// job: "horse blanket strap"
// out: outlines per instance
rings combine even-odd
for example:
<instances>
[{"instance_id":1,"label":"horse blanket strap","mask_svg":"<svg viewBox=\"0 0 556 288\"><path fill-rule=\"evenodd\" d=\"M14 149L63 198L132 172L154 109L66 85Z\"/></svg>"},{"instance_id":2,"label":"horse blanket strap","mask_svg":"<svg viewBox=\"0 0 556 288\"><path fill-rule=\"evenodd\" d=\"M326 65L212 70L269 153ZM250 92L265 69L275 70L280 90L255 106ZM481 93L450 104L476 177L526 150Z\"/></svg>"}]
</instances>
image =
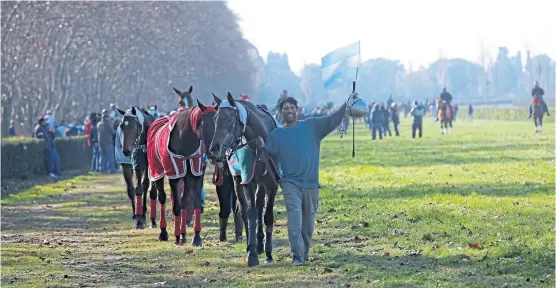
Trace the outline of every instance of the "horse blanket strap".
<instances>
[{"instance_id":1,"label":"horse blanket strap","mask_svg":"<svg viewBox=\"0 0 556 288\"><path fill-rule=\"evenodd\" d=\"M222 184L224 179L224 175L223 168L217 167L219 166L214 166L214 171L212 179L212 183L217 186L223 185Z\"/></svg>"},{"instance_id":2,"label":"horse blanket strap","mask_svg":"<svg viewBox=\"0 0 556 288\"><path fill-rule=\"evenodd\" d=\"M198 150L189 156L178 155L170 151L169 147L170 135L175 126L179 115L185 109L180 109L177 113L157 119L152 123L149 129L147 139L148 143L147 148L147 156L149 168L149 180L155 181L165 176L169 179L176 179L184 177L187 171L187 162L189 162L192 174L195 176L201 176L204 171L204 167L203 156L205 152L204 141L199 140Z\"/></svg>"}]
</instances>

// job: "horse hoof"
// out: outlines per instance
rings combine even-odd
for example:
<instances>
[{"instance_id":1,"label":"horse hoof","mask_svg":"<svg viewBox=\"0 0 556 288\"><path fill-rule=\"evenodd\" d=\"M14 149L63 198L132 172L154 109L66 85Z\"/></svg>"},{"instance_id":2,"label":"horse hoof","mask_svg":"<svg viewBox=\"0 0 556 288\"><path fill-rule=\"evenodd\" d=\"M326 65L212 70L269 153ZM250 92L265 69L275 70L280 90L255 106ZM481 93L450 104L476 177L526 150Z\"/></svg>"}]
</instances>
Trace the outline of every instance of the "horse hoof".
<instances>
[{"instance_id":1,"label":"horse hoof","mask_svg":"<svg viewBox=\"0 0 556 288\"><path fill-rule=\"evenodd\" d=\"M157 224L151 224L150 228L152 229L156 229L157 228Z\"/></svg>"},{"instance_id":2,"label":"horse hoof","mask_svg":"<svg viewBox=\"0 0 556 288\"><path fill-rule=\"evenodd\" d=\"M240 242L243 241L242 235L236 235L235 240L236 242Z\"/></svg>"},{"instance_id":3,"label":"horse hoof","mask_svg":"<svg viewBox=\"0 0 556 288\"><path fill-rule=\"evenodd\" d=\"M227 237L224 235L220 235L219 240L221 242L226 242L227 241Z\"/></svg>"},{"instance_id":4,"label":"horse hoof","mask_svg":"<svg viewBox=\"0 0 556 288\"><path fill-rule=\"evenodd\" d=\"M202 246L202 241L199 235L195 235L195 236L192 241L191 244L192 246L196 246L197 247Z\"/></svg>"},{"instance_id":5,"label":"horse hoof","mask_svg":"<svg viewBox=\"0 0 556 288\"><path fill-rule=\"evenodd\" d=\"M267 258L265 261L266 264L270 264L273 263L273 259L271 258Z\"/></svg>"},{"instance_id":6,"label":"horse hoof","mask_svg":"<svg viewBox=\"0 0 556 288\"><path fill-rule=\"evenodd\" d=\"M251 267L258 266L259 264L259 260L257 256L249 256L248 259L248 266Z\"/></svg>"},{"instance_id":7,"label":"horse hoof","mask_svg":"<svg viewBox=\"0 0 556 288\"><path fill-rule=\"evenodd\" d=\"M168 234L166 230L162 230L160 233L159 238L160 241L168 241L169 239Z\"/></svg>"}]
</instances>

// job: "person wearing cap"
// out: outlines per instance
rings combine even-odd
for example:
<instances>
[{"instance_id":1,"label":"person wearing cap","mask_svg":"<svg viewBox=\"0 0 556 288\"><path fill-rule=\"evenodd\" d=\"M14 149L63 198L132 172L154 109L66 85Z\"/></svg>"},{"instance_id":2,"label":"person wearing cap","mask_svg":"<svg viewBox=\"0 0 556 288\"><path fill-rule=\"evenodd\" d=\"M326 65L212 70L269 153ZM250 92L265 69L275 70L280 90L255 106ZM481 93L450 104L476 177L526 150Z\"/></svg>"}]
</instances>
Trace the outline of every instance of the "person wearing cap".
<instances>
[{"instance_id":1,"label":"person wearing cap","mask_svg":"<svg viewBox=\"0 0 556 288\"><path fill-rule=\"evenodd\" d=\"M103 108L102 113L102 117L100 121L97 125L98 141L99 144L101 169L102 172L107 173L113 172L117 170L117 168L113 167L115 162L114 157L115 159L114 141L115 131L111 122L111 120L107 110Z\"/></svg>"},{"instance_id":2,"label":"person wearing cap","mask_svg":"<svg viewBox=\"0 0 556 288\"><path fill-rule=\"evenodd\" d=\"M242 94L244 95L240 95L240 100L249 101L249 99L248 95Z\"/></svg>"},{"instance_id":3,"label":"person wearing cap","mask_svg":"<svg viewBox=\"0 0 556 288\"><path fill-rule=\"evenodd\" d=\"M309 118L305 120L298 121L298 102L292 97L286 97L279 103L279 108L284 120L284 124L273 130L265 141L260 137L256 139L256 145L258 149L263 148L280 163L282 172L280 183L283 192L288 218L288 236L291 248L292 261L294 266L303 266L309 258L309 251L312 241L312 237L317 213L319 197L319 176L320 144L322 139L334 130L341 122L346 112L347 102L334 112L327 116ZM358 95L354 92L353 97Z\"/></svg>"},{"instance_id":4,"label":"person wearing cap","mask_svg":"<svg viewBox=\"0 0 556 288\"><path fill-rule=\"evenodd\" d=\"M530 103L529 109L530 115L529 113L529 118L533 117L532 116L533 104L539 103L542 105L548 116L550 116L548 108L546 103L543 98L544 92L544 90L539 86L539 82L538 81L534 81L534 86L532 90L532 95L533 101L531 105Z\"/></svg>"},{"instance_id":5,"label":"person wearing cap","mask_svg":"<svg viewBox=\"0 0 556 288\"><path fill-rule=\"evenodd\" d=\"M156 106L151 106L149 109L149 113L155 117L155 119L157 119L161 117L158 111L157 110L157 106L155 105Z\"/></svg>"},{"instance_id":6,"label":"person wearing cap","mask_svg":"<svg viewBox=\"0 0 556 288\"><path fill-rule=\"evenodd\" d=\"M53 178L57 178L60 174L60 170L61 160L59 155L56 150L54 141L55 135L50 128L48 130L48 125L44 116L41 116L35 128L34 132L34 136L38 139L42 139L45 143L45 147L46 167L48 175Z\"/></svg>"}]
</instances>

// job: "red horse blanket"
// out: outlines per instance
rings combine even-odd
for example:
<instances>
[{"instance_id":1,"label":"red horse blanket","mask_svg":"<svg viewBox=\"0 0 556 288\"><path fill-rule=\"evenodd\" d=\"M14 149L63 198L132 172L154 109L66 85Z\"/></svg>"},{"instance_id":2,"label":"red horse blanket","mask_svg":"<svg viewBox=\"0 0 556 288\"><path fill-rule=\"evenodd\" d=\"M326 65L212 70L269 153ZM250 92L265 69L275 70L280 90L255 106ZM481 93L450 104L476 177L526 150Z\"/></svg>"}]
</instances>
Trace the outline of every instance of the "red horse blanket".
<instances>
[{"instance_id":1,"label":"red horse blanket","mask_svg":"<svg viewBox=\"0 0 556 288\"><path fill-rule=\"evenodd\" d=\"M177 114L184 113L187 108L180 108L177 113L168 116L162 117L154 121L149 128L147 141L148 141L147 149L149 165L149 180L154 181L166 176L170 179L175 179L184 177L187 172L187 163L190 164L191 173L195 176L200 176L203 172L204 165L202 157L205 152L204 141L196 139L195 141L199 141L199 149L191 155L186 156L182 155L178 155L169 150L169 145L170 135L178 119ZM197 125L200 120L201 112L198 107L194 107L190 114L190 124L195 134L197 134Z\"/></svg>"}]
</instances>

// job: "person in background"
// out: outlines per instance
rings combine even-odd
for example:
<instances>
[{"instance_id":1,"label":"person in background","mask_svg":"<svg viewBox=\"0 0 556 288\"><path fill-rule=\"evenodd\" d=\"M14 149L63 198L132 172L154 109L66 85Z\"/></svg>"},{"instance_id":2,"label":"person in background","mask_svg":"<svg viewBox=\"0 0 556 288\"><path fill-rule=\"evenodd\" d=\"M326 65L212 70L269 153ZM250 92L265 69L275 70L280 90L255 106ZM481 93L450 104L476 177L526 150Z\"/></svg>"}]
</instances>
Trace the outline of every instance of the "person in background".
<instances>
[{"instance_id":1,"label":"person in background","mask_svg":"<svg viewBox=\"0 0 556 288\"><path fill-rule=\"evenodd\" d=\"M446 103L445 107L448 109L450 109L451 115L455 116L454 115L453 107L452 107L451 103L453 99L452 95L448 92L446 87L444 87L442 92L440 95L440 99L445 101ZM438 109L441 109L441 107L438 107Z\"/></svg>"},{"instance_id":2,"label":"person in background","mask_svg":"<svg viewBox=\"0 0 556 288\"><path fill-rule=\"evenodd\" d=\"M389 97L386 102L387 107L390 107L394 101L391 94L390 93Z\"/></svg>"},{"instance_id":3,"label":"person in background","mask_svg":"<svg viewBox=\"0 0 556 288\"><path fill-rule=\"evenodd\" d=\"M77 136L78 134L78 130L77 126L70 122L67 127L65 131L65 136L68 137Z\"/></svg>"},{"instance_id":4,"label":"person in background","mask_svg":"<svg viewBox=\"0 0 556 288\"><path fill-rule=\"evenodd\" d=\"M89 147L92 147L91 171L96 172L100 171L99 161L100 163L100 150L98 140L98 128L97 126L98 122L98 118L96 114L92 114L90 120L88 124L87 136Z\"/></svg>"},{"instance_id":5,"label":"person in background","mask_svg":"<svg viewBox=\"0 0 556 288\"><path fill-rule=\"evenodd\" d=\"M46 116L44 116L45 121L48 129L55 129L56 127L56 121L54 115L52 115L52 111L51 110L47 110L46 112Z\"/></svg>"},{"instance_id":6,"label":"person in background","mask_svg":"<svg viewBox=\"0 0 556 288\"><path fill-rule=\"evenodd\" d=\"M430 110L432 120L435 121L437 121L437 110L436 103L432 102L434 103L431 103L429 110Z\"/></svg>"},{"instance_id":7,"label":"person in background","mask_svg":"<svg viewBox=\"0 0 556 288\"><path fill-rule=\"evenodd\" d=\"M113 121L117 121L119 123L121 120L121 115L118 111L116 105L114 103L110 103L110 117Z\"/></svg>"},{"instance_id":8,"label":"person in background","mask_svg":"<svg viewBox=\"0 0 556 288\"><path fill-rule=\"evenodd\" d=\"M243 94L241 95L240 96L240 100L246 101L250 101L249 97L247 96L249 95Z\"/></svg>"},{"instance_id":9,"label":"person in background","mask_svg":"<svg viewBox=\"0 0 556 288\"><path fill-rule=\"evenodd\" d=\"M456 103L453 108L454 113L453 116L453 120L455 123L459 109L459 107Z\"/></svg>"},{"instance_id":10,"label":"person in background","mask_svg":"<svg viewBox=\"0 0 556 288\"><path fill-rule=\"evenodd\" d=\"M372 109L370 118L371 118L372 139L372 140L376 140L376 134L378 131L379 137L382 141L383 136L382 135L382 130L383 118L384 116L380 107L378 103L376 103Z\"/></svg>"},{"instance_id":11,"label":"person in background","mask_svg":"<svg viewBox=\"0 0 556 288\"><path fill-rule=\"evenodd\" d=\"M399 117L399 113L397 105L395 102L393 102L390 107L390 115L392 122L394 126L395 134L396 136L400 136L399 133L398 128L399 122L400 124Z\"/></svg>"},{"instance_id":12,"label":"person in background","mask_svg":"<svg viewBox=\"0 0 556 288\"><path fill-rule=\"evenodd\" d=\"M529 118L533 117L532 116L533 109L533 104L540 103L544 108L547 114L547 116L550 116L548 108L546 103L543 98L545 92L544 91L539 85L539 81L534 81L534 86L532 90L532 94L533 102L529 107L529 113L530 111Z\"/></svg>"},{"instance_id":13,"label":"person in background","mask_svg":"<svg viewBox=\"0 0 556 288\"><path fill-rule=\"evenodd\" d=\"M160 113L158 112L157 107L156 105L149 107L149 113L157 119L161 117Z\"/></svg>"},{"instance_id":14,"label":"person in background","mask_svg":"<svg viewBox=\"0 0 556 288\"><path fill-rule=\"evenodd\" d=\"M49 129L45 119L42 115L39 119L38 124L35 128L34 132L34 136L38 139L43 139L45 145L46 169L49 176L53 178L57 178L60 174L61 159L55 147L54 139L55 137L55 133L54 129Z\"/></svg>"},{"instance_id":15,"label":"person in background","mask_svg":"<svg viewBox=\"0 0 556 288\"><path fill-rule=\"evenodd\" d=\"M66 135L66 128L65 121L63 120L61 120L59 124L58 124L56 128L57 136L58 137L65 137Z\"/></svg>"},{"instance_id":16,"label":"person in background","mask_svg":"<svg viewBox=\"0 0 556 288\"><path fill-rule=\"evenodd\" d=\"M381 104L381 109L384 116L383 117L383 123L382 125L383 129L383 133L384 137L386 137L388 132L388 134L391 138L392 135L389 124L390 120L390 116L389 109L386 108L384 104Z\"/></svg>"},{"instance_id":17,"label":"person in background","mask_svg":"<svg viewBox=\"0 0 556 288\"><path fill-rule=\"evenodd\" d=\"M16 131L14 125L14 121L12 120L10 120L10 125L8 131L8 136L11 137L15 137L16 135Z\"/></svg>"},{"instance_id":18,"label":"person in background","mask_svg":"<svg viewBox=\"0 0 556 288\"><path fill-rule=\"evenodd\" d=\"M112 125L110 117L107 110L103 108L102 113L102 118L97 125L98 133L98 140L100 153L101 171L105 173L109 173L118 170L113 166L115 162L115 151L114 147L115 131Z\"/></svg>"},{"instance_id":19,"label":"person in background","mask_svg":"<svg viewBox=\"0 0 556 288\"><path fill-rule=\"evenodd\" d=\"M413 108L411 109L410 113L413 118L412 131L412 138L416 138L416 130L419 130L419 138L422 138L422 121L425 109L416 101L415 100Z\"/></svg>"},{"instance_id":20,"label":"person in background","mask_svg":"<svg viewBox=\"0 0 556 288\"><path fill-rule=\"evenodd\" d=\"M473 119L473 108L471 104L470 103L468 110L468 120L470 123Z\"/></svg>"}]
</instances>

